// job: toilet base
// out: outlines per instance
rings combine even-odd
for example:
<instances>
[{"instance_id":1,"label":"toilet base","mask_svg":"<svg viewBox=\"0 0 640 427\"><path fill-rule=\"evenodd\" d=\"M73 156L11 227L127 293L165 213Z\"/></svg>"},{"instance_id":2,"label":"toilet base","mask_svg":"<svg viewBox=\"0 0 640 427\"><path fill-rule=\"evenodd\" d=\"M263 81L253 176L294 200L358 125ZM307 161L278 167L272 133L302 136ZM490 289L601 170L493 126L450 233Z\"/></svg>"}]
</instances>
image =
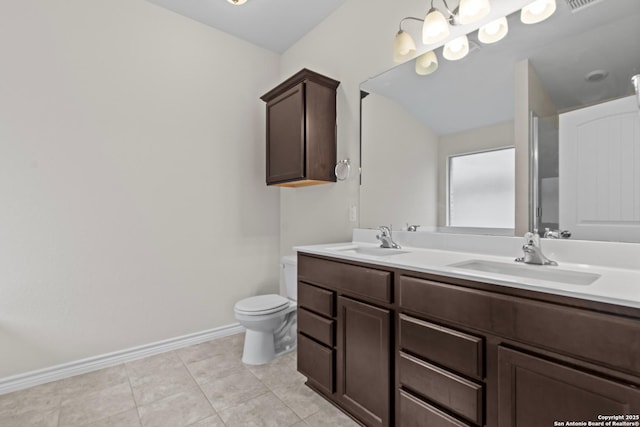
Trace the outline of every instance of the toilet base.
<instances>
[{"instance_id":1,"label":"toilet base","mask_svg":"<svg viewBox=\"0 0 640 427\"><path fill-rule=\"evenodd\" d=\"M277 357L290 352L296 349L295 342L288 345L283 344L280 348L276 349L274 343L274 337L273 333L250 330L246 330L245 335L244 346L242 358L242 362L249 365L260 365L268 363Z\"/></svg>"},{"instance_id":2,"label":"toilet base","mask_svg":"<svg viewBox=\"0 0 640 427\"><path fill-rule=\"evenodd\" d=\"M296 305L292 304L283 316L272 319L274 322L281 323L277 328L271 324L264 321L255 322L251 323L241 320L241 324L246 328L242 361L243 363L251 365L260 365L268 363L276 357L286 354L296 349L297 339L297 318Z\"/></svg>"}]
</instances>

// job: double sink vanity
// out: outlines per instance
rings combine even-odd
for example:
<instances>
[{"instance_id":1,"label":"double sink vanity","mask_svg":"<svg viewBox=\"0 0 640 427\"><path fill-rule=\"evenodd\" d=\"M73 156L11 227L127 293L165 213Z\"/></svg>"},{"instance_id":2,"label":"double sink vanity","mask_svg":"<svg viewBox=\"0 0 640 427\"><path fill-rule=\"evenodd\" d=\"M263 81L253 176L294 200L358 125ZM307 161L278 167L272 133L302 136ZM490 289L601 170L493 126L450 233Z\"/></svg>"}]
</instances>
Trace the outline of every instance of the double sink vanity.
<instances>
[{"instance_id":1,"label":"double sink vanity","mask_svg":"<svg viewBox=\"0 0 640 427\"><path fill-rule=\"evenodd\" d=\"M630 245L595 242L595 253L576 254L572 247L576 242L543 242L545 251L559 266L533 266L513 262L522 240L510 237L466 236L440 236L436 233L397 233L401 249L381 248L373 230L355 230L352 244L298 246L298 370L308 378L307 384L365 426L456 426L545 427L570 422L604 422L602 416L622 416L619 420L638 426L640 409L640 256ZM609 255L623 254L610 263L579 264L572 258L597 259L605 244Z\"/></svg>"}]
</instances>

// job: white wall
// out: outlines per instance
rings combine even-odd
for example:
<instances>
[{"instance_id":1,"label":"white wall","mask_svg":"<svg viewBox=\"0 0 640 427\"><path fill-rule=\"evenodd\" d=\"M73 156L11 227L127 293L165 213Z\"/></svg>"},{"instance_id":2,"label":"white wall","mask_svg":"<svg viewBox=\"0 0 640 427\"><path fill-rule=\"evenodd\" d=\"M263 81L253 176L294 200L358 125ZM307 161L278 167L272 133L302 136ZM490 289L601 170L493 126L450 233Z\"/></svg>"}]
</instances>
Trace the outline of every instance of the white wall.
<instances>
[{"instance_id":1,"label":"white wall","mask_svg":"<svg viewBox=\"0 0 640 427\"><path fill-rule=\"evenodd\" d=\"M0 11L0 378L11 375L233 323L233 305L238 299L261 292L278 291L279 191L264 185L264 107L258 97L279 81L279 56L141 0L1 0Z\"/></svg>"},{"instance_id":2,"label":"white wall","mask_svg":"<svg viewBox=\"0 0 640 427\"><path fill-rule=\"evenodd\" d=\"M381 225L392 225L394 230L401 230L407 223L425 226L436 226L438 151L438 138L436 134L396 103L383 96L371 93L362 102L362 121L368 125L362 128L362 139L368 142L362 146L362 184L360 190L360 226L364 228L375 228Z\"/></svg>"}]
</instances>

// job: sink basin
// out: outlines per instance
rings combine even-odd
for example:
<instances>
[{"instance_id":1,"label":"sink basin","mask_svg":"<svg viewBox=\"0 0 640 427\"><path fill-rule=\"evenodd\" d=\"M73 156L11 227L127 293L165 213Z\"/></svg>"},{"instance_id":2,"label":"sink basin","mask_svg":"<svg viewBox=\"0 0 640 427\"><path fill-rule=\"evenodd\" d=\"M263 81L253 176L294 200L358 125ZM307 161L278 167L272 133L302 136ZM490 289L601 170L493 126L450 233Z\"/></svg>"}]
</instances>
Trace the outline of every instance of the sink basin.
<instances>
[{"instance_id":1,"label":"sink basin","mask_svg":"<svg viewBox=\"0 0 640 427\"><path fill-rule=\"evenodd\" d=\"M527 265L512 263L514 264L480 260L471 260L449 265L451 267L512 276L529 278L574 285L590 285L601 276L598 274L572 271L559 269L553 266L547 266Z\"/></svg>"},{"instance_id":2,"label":"sink basin","mask_svg":"<svg viewBox=\"0 0 640 427\"><path fill-rule=\"evenodd\" d=\"M361 246L347 246L343 247L333 248L328 248L328 249L345 253L365 255L372 256L380 256L380 257L397 255L407 253L407 251L403 251L398 249L377 247Z\"/></svg>"}]
</instances>

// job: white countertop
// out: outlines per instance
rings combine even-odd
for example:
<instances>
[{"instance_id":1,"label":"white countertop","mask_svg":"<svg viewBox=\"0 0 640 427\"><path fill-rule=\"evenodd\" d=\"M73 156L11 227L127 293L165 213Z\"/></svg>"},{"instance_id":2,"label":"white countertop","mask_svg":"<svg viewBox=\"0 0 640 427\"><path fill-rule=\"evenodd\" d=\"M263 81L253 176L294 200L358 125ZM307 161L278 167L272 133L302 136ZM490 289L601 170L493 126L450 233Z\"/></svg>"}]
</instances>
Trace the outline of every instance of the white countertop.
<instances>
[{"instance_id":1,"label":"white countertop","mask_svg":"<svg viewBox=\"0 0 640 427\"><path fill-rule=\"evenodd\" d=\"M558 266L530 266L537 269L556 269L601 275L591 285L576 285L516 276L458 268L450 265L466 261L477 260L505 263L515 263L513 257L437 249L402 246L401 250L407 252L388 256L374 256L344 251L355 246L375 248L380 246L376 244L358 241L332 244L325 244L294 247L295 251L341 259L369 263L384 266L478 281L492 284L584 299L631 307L640 308L640 270L564 262L558 262Z\"/></svg>"}]
</instances>

